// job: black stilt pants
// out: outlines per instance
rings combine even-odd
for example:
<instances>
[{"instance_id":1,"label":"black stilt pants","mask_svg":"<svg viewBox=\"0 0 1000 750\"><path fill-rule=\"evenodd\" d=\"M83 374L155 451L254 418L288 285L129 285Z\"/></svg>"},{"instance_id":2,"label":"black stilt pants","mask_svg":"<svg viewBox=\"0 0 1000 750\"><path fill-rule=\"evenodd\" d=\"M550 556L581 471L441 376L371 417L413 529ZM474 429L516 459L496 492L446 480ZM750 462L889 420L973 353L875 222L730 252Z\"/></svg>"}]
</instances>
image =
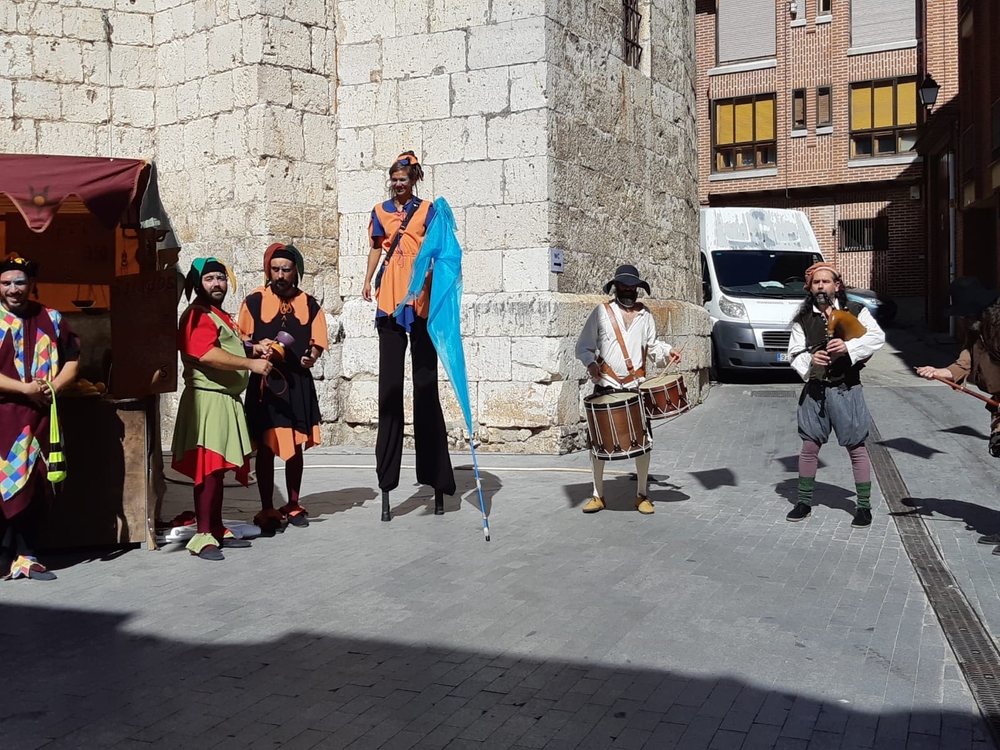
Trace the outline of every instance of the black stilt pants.
<instances>
[{"instance_id":1,"label":"black stilt pants","mask_svg":"<svg viewBox=\"0 0 1000 750\"><path fill-rule=\"evenodd\" d=\"M412 349L414 432L417 482L452 496L456 489L454 475L448 451L447 434L439 397L438 380L438 357L428 333L426 319L417 317L412 324L409 339ZM393 491L399 483L404 433L404 363L408 337L404 328L393 318L378 320L379 348L379 421L376 448L376 467L379 488L383 491Z\"/></svg>"}]
</instances>

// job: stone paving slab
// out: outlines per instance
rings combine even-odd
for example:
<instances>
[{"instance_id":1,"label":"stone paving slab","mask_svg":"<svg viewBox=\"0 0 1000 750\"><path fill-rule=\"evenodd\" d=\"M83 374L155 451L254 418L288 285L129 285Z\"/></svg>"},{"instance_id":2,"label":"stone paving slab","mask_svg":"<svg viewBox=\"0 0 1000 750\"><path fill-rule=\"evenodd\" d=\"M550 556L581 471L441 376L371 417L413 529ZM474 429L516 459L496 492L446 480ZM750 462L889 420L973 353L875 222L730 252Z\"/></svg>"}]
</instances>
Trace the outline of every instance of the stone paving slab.
<instances>
[{"instance_id":1,"label":"stone paving slab","mask_svg":"<svg viewBox=\"0 0 1000 750\"><path fill-rule=\"evenodd\" d=\"M0 748L464 748L706 748L992 748L973 700L905 554L891 519L879 511L870 531L851 530L853 491L847 453L833 445L823 449L814 516L796 525L782 520L794 498L795 385L736 385L714 388L705 404L655 431L652 496L657 513L646 518L632 510L631 464L612 464L606 484L610 510L588 517L578 511L590 492L586 456L480 456L494 541L483 542L470 471L457 472L463 497L449 500L445 517L432 516L430 491L410 486L395 493L393 523L380 523L373 468L317 468L321 466L371 466L371 454L345 449L310 453L303 494L314 523L227 553L224 563L204 563L175 548L61 560L58 583L0 583L0 661L16 679L17 693L0 707ZM252 515L255 490L227 490L227 515ZM184 508L189 488L173 485L168 508Z\"/></svg>"}]
</instances>

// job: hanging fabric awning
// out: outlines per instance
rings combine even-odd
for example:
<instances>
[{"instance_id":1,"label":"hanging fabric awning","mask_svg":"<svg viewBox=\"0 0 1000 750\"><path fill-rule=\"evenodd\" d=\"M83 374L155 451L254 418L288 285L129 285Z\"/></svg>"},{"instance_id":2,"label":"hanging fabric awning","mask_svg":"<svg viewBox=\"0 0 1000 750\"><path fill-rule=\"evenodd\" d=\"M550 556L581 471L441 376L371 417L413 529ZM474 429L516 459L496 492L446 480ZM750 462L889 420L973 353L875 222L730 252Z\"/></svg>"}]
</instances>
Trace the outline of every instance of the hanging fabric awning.
<instances>
[{"instance_id":1,"label":"hanging fabric awning","mask_svg":"<svg viewBox=\"0 0 1000 750\"><path fill-rule=\"evenodd\" d=\"M47 228L64 202L72 196L77 196L91 213L95 215L101 223L110 228L116 226L140 188L140 178L145 167L150 163L146 160L64 156L0 154L0 194L5 195L14 205L32 231L40 233Z\"/></svg>"}]
</instances>

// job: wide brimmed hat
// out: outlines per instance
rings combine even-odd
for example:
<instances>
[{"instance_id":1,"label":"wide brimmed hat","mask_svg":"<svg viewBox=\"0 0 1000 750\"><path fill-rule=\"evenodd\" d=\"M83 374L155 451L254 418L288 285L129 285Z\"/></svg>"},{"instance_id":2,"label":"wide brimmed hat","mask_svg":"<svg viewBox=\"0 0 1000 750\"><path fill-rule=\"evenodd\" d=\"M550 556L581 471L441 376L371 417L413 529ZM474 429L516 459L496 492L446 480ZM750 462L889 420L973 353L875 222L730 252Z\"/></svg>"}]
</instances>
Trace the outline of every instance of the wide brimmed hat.
<instances>
[{"instance_id":1,"label":"wide brimmed hat","mask_svg":"<svg viewBox=\"0 0 1000 750\"><path fill-rule=\"evenodd\" d=\"M945 310L945 315L960 317L977 315L990 306L1000 297L1000 291L983 287L977 277L960 277L952 281L950 288L951 304Z\"/></svg>"},{"instance_id":2,"label":"wide brimmed hat","mask_svg":"<svg viewBox=\"0 0 1000 750\"><path fill-rule=\"evenodd\" d=\"M635 266L631 265L620 265L616 270L614 278L604 285L604 293L610 293L612 287L616 282L626 286L637 286L645 290L647 294L651 294L650 286L646 281L642 280Z\"/></svg>"}]
</instances>

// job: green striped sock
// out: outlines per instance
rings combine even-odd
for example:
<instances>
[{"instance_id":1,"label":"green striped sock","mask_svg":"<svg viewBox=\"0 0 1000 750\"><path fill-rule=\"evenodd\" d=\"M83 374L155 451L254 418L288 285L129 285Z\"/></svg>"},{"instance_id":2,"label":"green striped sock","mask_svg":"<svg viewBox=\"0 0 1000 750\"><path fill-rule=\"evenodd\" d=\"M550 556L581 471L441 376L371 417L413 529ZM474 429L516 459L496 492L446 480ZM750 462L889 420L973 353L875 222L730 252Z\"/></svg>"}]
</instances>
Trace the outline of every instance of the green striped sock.
<instances>
[{"instance_id":1,"label":"green striped sock","mask_svg":"<svg viewBox=\"0 0 1000 750\"><path fill-rule=\"evenodd\" d=\"M798 479L798 502L811 506L813 498L813 494L815 483L815 477L803 477L801 475Z\"/></svg>"},{"instance_id":2,"label":"green striped sock","mask_svg":"<svg viewBox=\"0 0 1000 750\"><path fill-rule=\"evenodd\" d=\"M872 483L870 481L856 483L857 499L857 509L871 509L871 503L870 503Z\"/></svg>"}]
</instances>

